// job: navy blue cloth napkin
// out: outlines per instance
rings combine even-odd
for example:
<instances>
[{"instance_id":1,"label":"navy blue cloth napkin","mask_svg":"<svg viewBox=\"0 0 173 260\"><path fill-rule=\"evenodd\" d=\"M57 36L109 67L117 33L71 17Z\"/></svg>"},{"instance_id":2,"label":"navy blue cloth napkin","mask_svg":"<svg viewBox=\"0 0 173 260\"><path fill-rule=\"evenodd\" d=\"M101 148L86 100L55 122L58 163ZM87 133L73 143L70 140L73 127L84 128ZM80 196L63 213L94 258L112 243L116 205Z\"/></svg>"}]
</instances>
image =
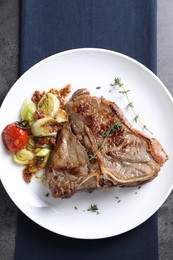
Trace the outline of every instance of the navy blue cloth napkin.
<instances>
[{"instance_id":1,"label":"navy blue cloth napkin","mask_svg":"<svg viewBox=\"0 0 173 260\"><path fill-rule=\"evenodd\" d=\"M131 56L139 61L156 73L156 0L95 0L21 0L20 47L20 74L24 73L30 67L42 59L48 56L64 50L83 47L95 47L109 49ZM109 238L96 240L84 240L69 238L53 233L39 226L19 211L18 216L16 240L16 250L15 255L17 260L38 259L46 260L57 259L83 259L90 260L94 259L143 260L154 260L158 259L157 213L145 222L136 228L121 235Z\"/></svg>"}]
</instances>

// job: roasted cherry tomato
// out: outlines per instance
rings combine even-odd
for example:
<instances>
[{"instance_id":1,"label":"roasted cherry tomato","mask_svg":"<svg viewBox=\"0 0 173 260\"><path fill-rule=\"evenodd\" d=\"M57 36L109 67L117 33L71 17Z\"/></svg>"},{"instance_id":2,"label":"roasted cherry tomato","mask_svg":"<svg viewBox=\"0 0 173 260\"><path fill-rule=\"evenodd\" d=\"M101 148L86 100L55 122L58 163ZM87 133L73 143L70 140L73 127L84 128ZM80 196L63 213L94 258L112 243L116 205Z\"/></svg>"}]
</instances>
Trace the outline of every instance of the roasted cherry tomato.
<instances>
[{"instance_id":1,"label":"roasted cherry tomato","mask_svg":"<svg viewBox=\"0 0 173 260\"><path fill-rule=\"evenodd\" d=\"M2 133L2 139L5 146L9 151L13 152L17 152L24 148L26 146L28 139L28 135L29 137L28 131L24 129L18 127L16 123L12 123L8 125L4 128L4 129Z\"/></svg>"}]
</instances>

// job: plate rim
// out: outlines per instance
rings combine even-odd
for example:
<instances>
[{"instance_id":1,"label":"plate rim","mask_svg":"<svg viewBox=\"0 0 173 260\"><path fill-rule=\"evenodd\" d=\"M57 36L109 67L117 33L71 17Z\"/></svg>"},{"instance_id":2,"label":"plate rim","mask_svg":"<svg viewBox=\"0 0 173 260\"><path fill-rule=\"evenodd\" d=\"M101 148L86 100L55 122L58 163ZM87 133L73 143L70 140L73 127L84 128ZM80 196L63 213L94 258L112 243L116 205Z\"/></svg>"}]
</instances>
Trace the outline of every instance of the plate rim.
<instances>
[{"instance_id":1,"label":"plate rim","mask_svg":"<svg viewBox=\"0 0 173 260\"><path fill-rule=\"evenodd\" d=\"M119 52L114 51L106 49L96 48L75 48L77 49L72 49L63 51L59 53L56 53L41 60L32 66L22 74L12 86L8 92L7 93L1 105L0 112L0 116L4 104L6 99L10 93L11 89L16 85L17 85L19 79L25 75L25 74L30 72L42 64L48 62L52 59L66 55L71 54L82 52L88 52L86 51L93 52L98 52L107 53L115 56L119 56L129 60L130 61L137 64L139 66L149 73L159 84L163 89L165 93L172 103L173 106L173 98L171 94L161 80L157 77L155 73L151 71L151 70L141 63L133 58ZM144 218L143 222L138 223L130 229L127 230L117 234L113 234L109 236L99 237L97 236L89 238L90 237L79 237L67 235L62 233L58 233L53 230L43 226L30 216L29 217L30 219L39 225L48 230L55 233L55 234L59 234L65 236L72 237L70 238L87 239L100 239L115 236L124 233L133 229L141 224L151 217L160 207L165 201L170 194L173 188L173 182L172 185L160 203L160 206L152 213L145 219ZM11 200L14 202L14 201L11 197L7 191L6 187L5 187L3 182L1 179L1 182ZM28 215L21 209L19 205L18 206L16 202L15 203L20 210L28 217ZM1 172L0 174L0 180L1 178Z\"/></svg>"}]
</instances>

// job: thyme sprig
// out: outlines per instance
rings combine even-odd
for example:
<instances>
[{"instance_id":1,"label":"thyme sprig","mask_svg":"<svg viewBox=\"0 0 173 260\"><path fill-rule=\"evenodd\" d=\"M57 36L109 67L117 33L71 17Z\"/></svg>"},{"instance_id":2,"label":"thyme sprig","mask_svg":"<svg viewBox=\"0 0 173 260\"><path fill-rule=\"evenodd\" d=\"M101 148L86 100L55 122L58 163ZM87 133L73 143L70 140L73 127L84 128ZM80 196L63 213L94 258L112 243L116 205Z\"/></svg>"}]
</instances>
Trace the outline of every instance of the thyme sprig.
<instances>
[{"instance_id":1,"label":"thyme sprig","mask_svg":"<svg viewBox=\"0 0 173 260\"><path fill-rule=\"evenodd\" d=\"M121 80L122 79L118 77L116 78L115 78L113 83L110 83L111 86L118 86L121 90L120 89L119 93L124 94L126 98L128 103L127 106L131 108L131 110L134 115L134 120L137 124L137 121L142 127L144 129L150 133L151 134L153 134L148 128L141 120L139 116L139 114L137 114L134 108L134 104L133 103L130 99L128 94L130 91L130 89L126 89L124 85Z\"/></svg>"},{"instance_id":2,"label":"thyme sprig","mask_svg":"<svg viewBox=\"0 0 173 260\"><path fill-rule=\"evenodd\" d=\"M112 133L119 130L119 129L122 125L123 124L119 121L112 126L108 128L104 135L105 137L106 138L112 135Z\"/></svg>"},{"instance_id":3,"label":"thyme sprig","mask_svg":"<svg viewBox=\"0 0 173 260\"><path fill-rule=\"evenodd\" d=\"M122 125L123 124L119 121L117 122L113 125L109 127L106 131L103 136L104 137L103 142L98 145L98 148L96 152L94 153L96 154L90 155L89 154L89 159L88 161L95 159L97 159L97 155L96 157L98 151L99 151L103 148L108 137L112 136L113 132L115 132L119 130Z\"/></svg>"},{"instance_id":4,"label":"thyme sprig","mask_svg":"<svg viewBox=\"0 0 173 260\"><path fill-rule=\"evenodd\" d=\"M94 160L97 159L96 154L91 154L93 155L89 155L89 157L88 161ZM98 153L98 150L97 151Z\"/></svg>"},{"instance_id":5,"label":"thyme sprig","mask_svg":"<svg viewBox=\"0 0 173 260\"><path fill-rule=\"evenodd\" d=\"M99 214L98 208L96 204L91 204L89 208L86 210L88 211Z\"/></svg>"}]
</instances>

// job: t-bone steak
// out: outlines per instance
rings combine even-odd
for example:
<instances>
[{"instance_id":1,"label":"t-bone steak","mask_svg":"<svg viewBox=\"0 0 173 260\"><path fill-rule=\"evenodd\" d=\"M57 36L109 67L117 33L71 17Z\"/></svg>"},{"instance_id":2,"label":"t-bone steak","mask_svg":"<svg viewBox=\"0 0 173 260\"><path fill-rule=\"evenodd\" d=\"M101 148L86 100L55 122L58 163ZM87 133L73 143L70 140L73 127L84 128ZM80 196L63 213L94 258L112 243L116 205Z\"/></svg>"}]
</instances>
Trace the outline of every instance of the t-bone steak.
<instances>
[{"instance_id":1,"label":"t-bone steak","mask_svg":"<svg viewBox=\"0 0 173 260\"><path fill-rule=\"evenodd\" d=\"M168 157L161 145L155 138L149 138L141 132L132 127L118 106L114 103L107 100L103 97L99 98L91 95L87 89L79 89L72 95L72 100L66 103L65 108L69 118L68 122L64 123L57 135L57 143L51 155L46 169L45 176L53 197L65 198L70 197L77 192L81 190L92 191L99 188L109 188L115 186L127 187L141 185L155 178Z\"/></svg>"}]
</instances>

